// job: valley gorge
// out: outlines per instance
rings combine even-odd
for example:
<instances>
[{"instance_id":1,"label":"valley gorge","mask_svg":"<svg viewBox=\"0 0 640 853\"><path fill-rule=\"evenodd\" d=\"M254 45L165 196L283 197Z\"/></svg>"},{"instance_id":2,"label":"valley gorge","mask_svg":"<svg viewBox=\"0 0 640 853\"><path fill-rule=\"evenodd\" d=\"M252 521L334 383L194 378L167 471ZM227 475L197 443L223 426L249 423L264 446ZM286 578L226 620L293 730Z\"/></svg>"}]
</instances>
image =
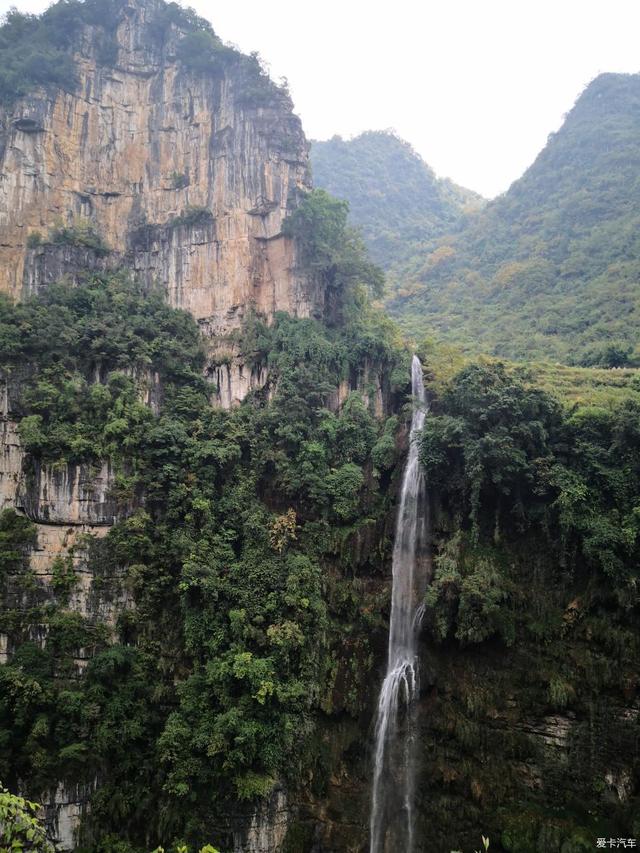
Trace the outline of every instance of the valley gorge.
<instances>
[{"instance_id":1,"label":"valley gorge","mask_svg":"<svg viewBox=\"0 0 640 853\"><path fill-rule=\"evenodd\" d=\"M0 782L34 801L58 851L122 853L212 845L223 853L444 853L478 850L485 835L493 852L576 853L594 849L598 837L640 836L638 593L640 462L640 392L630 375L622 399L566 405L518 366L467 360L442 376L434 343L405 339L380 309L381 277L347 222L347 206L314 185L307 141L286 89L274 85L257 60L222 44L205 20L162 0L56 3L41 19L9 15L0 36L8 76L16 44L73 71L65 81L33 80L18 66L22 89L0 106ZM389 769L378 700L397 653L411 707ZM440 182L438 241L468 206L480 217L483 199ZM381 811L408 813L407 828L385 838L375 817L376 784ZM410 609L395 597L414 563L419 575Z\"/></svg>"}]
</instances>

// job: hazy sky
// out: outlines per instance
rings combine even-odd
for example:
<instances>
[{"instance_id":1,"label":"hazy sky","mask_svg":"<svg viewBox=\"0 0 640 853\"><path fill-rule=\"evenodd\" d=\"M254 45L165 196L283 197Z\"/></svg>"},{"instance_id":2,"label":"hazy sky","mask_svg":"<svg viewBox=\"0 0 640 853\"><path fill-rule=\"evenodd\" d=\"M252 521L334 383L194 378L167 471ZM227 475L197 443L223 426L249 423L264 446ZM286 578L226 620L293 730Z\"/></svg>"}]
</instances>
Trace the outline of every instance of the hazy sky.
<instances>
[{"instance_id":1,"label":"hazy sky","mask_svg":"<svg viewBox=\"0 0 640 853\"><path fill-rule=\"evenodd\" d=\"M490 197L505 190L533 160L551 131L556 130L584 86L601 71L640 72L640 3L636 0L386 0L328 0L312 3L295 0L193 0L189 4L212 22L219 36L246 51L258 50L270 66L273 77L287 76L294 102L309 137L323 139L336 134L348 137L367 129L395 128L438 173ZM50 4L45 0L0 0L0 13L15 5L23 11L40 12Z\"/></svg>"}]
</instances>

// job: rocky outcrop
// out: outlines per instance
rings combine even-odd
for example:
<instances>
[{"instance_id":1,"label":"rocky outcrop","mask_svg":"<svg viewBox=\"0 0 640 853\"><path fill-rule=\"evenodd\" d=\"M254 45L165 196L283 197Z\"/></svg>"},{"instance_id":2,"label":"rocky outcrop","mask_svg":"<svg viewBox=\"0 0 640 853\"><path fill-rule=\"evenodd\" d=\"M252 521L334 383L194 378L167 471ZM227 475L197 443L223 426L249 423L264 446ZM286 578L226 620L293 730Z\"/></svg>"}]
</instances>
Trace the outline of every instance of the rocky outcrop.
<instances>
[{"instance_id":1,"label":"rocky outcrop","mask_svg":"<svg viewBox=\"0 0 640 853\"><path fill-rule=\"evenodd\" d=\"M238 353L229 356L221 363L211 365L207 372L207 378L211 385L213 393L213 401L217 405L228 409L238 404L252 391L263 389L267 382L268 376L267 367L261 364L254 365L248 364L240 354Z\"/></svg>"},{"instance_id":2,"label":"rocky outcrop","mask_svg":"<svg viewBox=\"0 0 640 853\"><path fill-rule=\"evenodd\" d=\"M51 524L70 525L90 525L95 526L112 525L123 512L110 492L114 482L114 476L109 463L105 462L98 468L86 465L71 465L57 466L36 464L21 481L16 494L16 505L35 521Z\"/></svg>"},{"instance_id":3,"label":"rocky outcrop","mask_svg":"<svg viewBox=\"0 0 640 853\"><path fill-rule=\"evenodd\" d=\"M282 850L291 824L295 808L289 801L288 792L282 784L276 784L268 795L254 804L243 806L239 805L235 813L227 815L223 821L211 830L222 848L233 853L271 853Z\"/></svg>"},{"instance_id":4,"label":"rocky outcrop","mask_svg":"<svg viewBox=\"0 0 640 853\"><path fill-rule=\"evenodd\" d=\"M92 791L86 786L75 786L67 787L61 782L55 791L51 791L47 796L41 798L43 802L41 816L47 827L49 837L53 840L57 851L69 851L75 849L81 818L87 809L87 805Z\"/></svg>"},{"instance_id":5,"label":"rocky outcrop","mask_svg":"<svg viewBox=\"0 0 640 853\"><path fill-rule=\"evenodd\" d=\"M15 507L17 493L21 482L23 455L15 421L5 417L0 420L0 510Z\"/></svg>"},{"instance_id":6,"label":"rocky outcrop","mask_svg":"<svg viewBox=\"0 0 640 853\"><path fill-rule=\"evenodd\" d=\"M67 245L45 244L26 250L24 260L22 297L36 296L53 283L65 281L74 285L86 279L88 275L114 269L122 262L122 258L111 253L105 256L90 247Z\"/></svg>"},{"instance_id":7,"label":"rocky outcrop","mask_svg":"<svg viewBox=\"0 0 640 853\"><path fill-rule=\"evenodd\" d=\"M235 839L234 853L270 853L275 850L280 850L287 834L290 814L287 804L286 790L277 787L266 800L259 805L252 817L244 839L241 834Z\"/></svg>"},{"instance_id":8,"label":"rocky outcrop","mask_svg":"<svg viewBox=\"0 0 640 853\"><path fill-rule=\"evenodd\" d=\"M323 294L318 280L298 267L295 242L281 235L281 225L301 191L308 189L308 145L286 94L263 79L259 91L251 95L246 63L228 60L222 74L191 73L175 57L182 34L175 25L161 41L154 32L154 20L161 6L159 0L131 0L123 4L115 34L118 58L107 67L97 57L99 41L92 26L86 26L76 54L80 80L75 92L38 92L0 112L0 289L17 295L32 293L65 275L75 281L79 270L101 269L114 263L81 246L25 248L29 234L45 234L57 224L69 226L80 219L91 221L116 258L125 259L147 284L163 288L171 304L190 310L211 334L223 334L238 326L251 305L269 318L277 309L301 316L323 313Z\"/></svg>"}]
</instances>

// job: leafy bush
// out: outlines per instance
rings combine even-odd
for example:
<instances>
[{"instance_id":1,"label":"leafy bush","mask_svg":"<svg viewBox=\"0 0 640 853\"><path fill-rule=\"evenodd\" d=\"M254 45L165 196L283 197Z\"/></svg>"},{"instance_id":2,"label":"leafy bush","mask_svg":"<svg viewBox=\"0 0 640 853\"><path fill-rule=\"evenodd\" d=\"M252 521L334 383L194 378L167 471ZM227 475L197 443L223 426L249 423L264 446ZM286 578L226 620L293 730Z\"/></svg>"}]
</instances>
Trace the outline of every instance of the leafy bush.
<instances>
[{"instance_id":1,"label":"leafy bush","mask_svg":"<svg viewBox=\"0 0 640 853\"><path fill-rule=\"evenodd\" d=\"M190 205L183 210L180 215L172 218L168 223L168 227L175 228L183 226L188 227L209 223L213 220L213 215L210 209L202 206L196 206Z\"/></svg>"},{"instance_id":2,"label":"leafy bush","mask_svg":"<svg viewBox=\"0 0 640 853\"><path fill-rule=\"evenodd\" d=\"M511 643L517 621L515 614L527 583L519 574L532 561L546 561L575 580L600 586L605 596L614 596L625 607L634 599L640 553L640 517L636 506L640 489L640 404L629 399L612 408L582 406L564 412L557 402L499 364L471 364L453 378L440 396L434 414L427 418L421 441L420 456L435 503L435 530L441 546L427 600L431 632L441 640L453 635L462 642L479 642L496 633ZM532 633L556 634L563 619L549 601L523 619ZM561 696L554 687L553 700L557 705Z\"/></svg>"},{"instance_id":3,"label":"leafy bush","mask_svg":"<svg viewBox=\"0 0 640 853\"><path fill-rule=\"evenodd\" d=\"M181 38L178 45L177 56L184 66L192 72L217 75L222 72L230 59L239 56L236 51L223 45L222 41L211 30L199 29L188 33Z\"/></svg>"},{"instance_id":4,"label":"leafy bush","mask_svg":"<svg viewBox=\"0 0 640 853\"><path fill-rule=\"evenodd\" d=\"M188 174L174 171L170 176L171 184L172 189L183 189L189 185L189 179Z\"/></svg>"},{"instance_id":5,"label":"leafy bush","mask_svg":"<svg viewBox=\"0 0 640 853\"><path fill-rule=\"evenodd\" d=\"M68 245L93 249L98 257L103 257L109 254L109 249L97 231L94 223L88 220L79 219L67 226L61 224L53 228L49 235L48 242L57 245Z\"/></svg>"},{"instance_id":6,"label":"leafy bush","mask_svg":"<svg viewBox=\"0 0 640 853\"><path fill-rule=\"evenodd\" d=\"M24 388L22 403L24 415L18 427L25 448L39 459L85 462L111 455L117 460L139 441L151 418L150 410L140 402L140 389L132 373L142 378L150 372L158 372L168 399L179 402L187 392L180 388L186 380L202 401L206 401L206 389L200 374L203 357L197 326L190 316L170 308L157 296L146 297L125 275L91 278L83 288L50 287L41 298L14 305L6 300L0 301L0 364L8 371L28 361L32 366L31 382ZM51 334L43 337L38 331L46 327ZM95 384L96 374L104 380Z\"/></svg>"},{"instance_id":7,"label":"leafy bush","mask_svg":"<svg viewBox=\"0 0 640 853\"><path fill-rule=\"evenodd\" d=\"M98 25L110 32L116 26L120 9L125 5L123 0L65 0L52 5L41 16L25 15L12 8L6 15L0 30L0 97L6 104L31 92L36 85L73 91L77 83L77 72L72 53L80 30L86 24ZM106 39L98 55L105 62L113 61L113 52L108 50L109 39Z\"/></svg>"},{"instance_id":8,"label":"leafy bush","mask_svg":"<svg viewBox=\"0 0 640 853\"><path fill-rule=\"evenodd\" d=\"M508 644L513 643L515 632L513 618L508 607L510 581L490 550L472 548L459 532L445 544L435 560L435 572L426 594L426 618L433 634L441 641L452 635L463 644L482 642L497 634Z\"/></svg>"},{"instance_id":9,"label":"leafy bush","mask_svg":"<svg viewBox=\"0 0 640 853\"><path fill-rule=\"evenodd\" d=\"M40 806L21 797L13 795L0 785L0 840L7 850L16 851L28 850L34 853L54 853L54 847L47 839L45 829L38 819L37 814Z\"/></svg>"}]
</instances>

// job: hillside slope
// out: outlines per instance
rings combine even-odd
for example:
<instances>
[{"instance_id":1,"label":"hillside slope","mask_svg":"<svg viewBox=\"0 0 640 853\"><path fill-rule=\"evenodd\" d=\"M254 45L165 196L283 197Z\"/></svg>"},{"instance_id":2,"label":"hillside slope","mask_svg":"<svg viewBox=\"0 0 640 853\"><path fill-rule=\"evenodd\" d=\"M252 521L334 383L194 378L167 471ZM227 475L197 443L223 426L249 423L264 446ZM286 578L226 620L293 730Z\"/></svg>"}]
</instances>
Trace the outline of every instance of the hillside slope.
<instances>
[{"instance_id":1,"label":"hillside slope","mask_svg":"<svg viewBox=\"0 0 640 853\"><path fill-rule=\"evenodd\" d=\"M352 222L361 228L368 249L374 261L393 274L394 267L408 260L424 243L457 227L463 212L481 207L484 202L480 196L455 184L447 179L438 179L433 171L412 148L409 144L390 131L370 131L348 141L338 136L326 141L312 142L311 156L314 184L349 202Z\"/></svg>"},{"instance_id":2,"label":"hillside slope","mask_svg":"<svg viewBox=\"0 0 640 853\"><path fill-rule=\"evenodd\" d=\"M613 366L625 362L630 351L638 344L638 285L640 267L640 75L604 74L595 79L580 96L564 123L520 180L452 235L433 241L429 251L416 252L397 278L402 282L388 302L389 308L407 330L416 335L437 333L473 352L483 351L513 358L551 358L567 362Z\"/></svg>"}]
</instances>

